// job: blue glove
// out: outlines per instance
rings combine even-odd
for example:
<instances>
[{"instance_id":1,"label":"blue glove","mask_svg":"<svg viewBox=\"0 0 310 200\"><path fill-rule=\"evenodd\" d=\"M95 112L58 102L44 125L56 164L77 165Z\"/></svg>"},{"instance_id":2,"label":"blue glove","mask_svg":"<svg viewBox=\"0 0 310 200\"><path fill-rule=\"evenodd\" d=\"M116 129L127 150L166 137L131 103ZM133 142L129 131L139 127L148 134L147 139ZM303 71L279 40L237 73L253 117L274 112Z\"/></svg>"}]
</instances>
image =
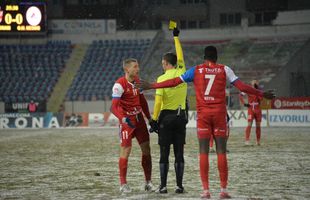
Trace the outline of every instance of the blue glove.
<instances>
[{"instance_id":1,"label":"blue glove","mask_svg":"<svg viewBox=\"0 0 310 200\"><path fill-rule=\"evenodd\" d=\"M122 123L124 123L128 125L129 127L134 128L136 127L132 124L132 123L128 117L124 117L122 120Z\"/></svg>"}]
</instances>

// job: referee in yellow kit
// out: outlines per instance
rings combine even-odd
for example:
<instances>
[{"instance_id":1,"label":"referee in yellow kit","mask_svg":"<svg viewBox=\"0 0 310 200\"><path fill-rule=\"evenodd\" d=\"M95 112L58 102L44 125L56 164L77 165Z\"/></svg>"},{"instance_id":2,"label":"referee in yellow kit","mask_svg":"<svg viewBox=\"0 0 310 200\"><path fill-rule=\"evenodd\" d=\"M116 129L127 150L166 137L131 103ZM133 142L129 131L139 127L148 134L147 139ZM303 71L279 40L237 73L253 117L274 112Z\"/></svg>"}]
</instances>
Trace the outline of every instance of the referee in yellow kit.
<instances>
[{"instance_id":1,"label":"referee in yellow kit","mask_svg":"<svg viewBox=\"0 0 310 200\"><path fill-rule=\"evenodd\" d=\"M157 121L158 123L158 143L160 146L160 173L161 183L156 192L161 193L167 193L167 176L169 168L169 156L171 143L173 145L175 160L174 166L176 175L176 182L177 186L175 192L178 193L184 193L183 183L184 165L184 148L186 133L187 114L186 109L187 84L183 83L176 87L172 88L156 89L155 102L153 116L153 123ZM165 72L164 74L158 77L157 82L161 82L173 78L178 77L186 71L182 49L179 39L179 30L175 27L173 31L175 46L177 55L169 52L163 55L162 62L162 66Z\"/></svg>"}]
</instances>

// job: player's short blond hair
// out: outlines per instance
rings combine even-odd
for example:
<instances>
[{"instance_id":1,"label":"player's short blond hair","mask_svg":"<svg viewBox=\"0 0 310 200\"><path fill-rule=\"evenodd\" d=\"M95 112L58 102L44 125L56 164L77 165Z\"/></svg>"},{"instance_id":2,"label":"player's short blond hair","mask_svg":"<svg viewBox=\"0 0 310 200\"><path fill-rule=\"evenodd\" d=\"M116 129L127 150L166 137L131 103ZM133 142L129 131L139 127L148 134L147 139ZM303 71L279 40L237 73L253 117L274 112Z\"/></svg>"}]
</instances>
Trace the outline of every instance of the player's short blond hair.
<instances>
[{"instance_id":1,"label":"player's short blond hair","mask_svg":"<svg viewBox=\"0 0 310 200\"><path fill-rule=\"evenodd\" d=\"M123 60L123 68L124 68L133 62L138 62L137 59L133 58L130 58Z\"/></svg>"}]
</instances>

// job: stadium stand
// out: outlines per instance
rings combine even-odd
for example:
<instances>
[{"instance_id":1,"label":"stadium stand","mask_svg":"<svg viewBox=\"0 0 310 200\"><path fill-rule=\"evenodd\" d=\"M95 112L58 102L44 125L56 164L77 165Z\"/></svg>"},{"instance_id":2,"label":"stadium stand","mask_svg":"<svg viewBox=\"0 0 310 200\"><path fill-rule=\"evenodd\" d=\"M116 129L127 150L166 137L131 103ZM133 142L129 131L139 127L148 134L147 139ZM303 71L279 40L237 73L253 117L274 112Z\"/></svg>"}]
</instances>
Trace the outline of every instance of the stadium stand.
<instances>
[{"instance_id":1,"label":"stadium stand","mask_svg":"<svg viewBox=\"0 0 310 200\"><path fill-rule=\"evenodd\" d=\"M116 79L123 75L122 63L123 59L131 57L141 60L151 43L151 39L142 39L140 40L97 40L92 42L87 51L80 67L66 95L66 101L81 101L104 100L111 95L111 89Z\"/></svg>"},{"instance_id":2,"label":"stadium stand","mask_svg":"<svg viewBox=\"0 0 310 200\"><path fill-rule=\"evenodd\" d=\"M286 65L293 57L293 55L305 45L309 38L305 37L289 37L285 38L265 38L241 40L206 41L182 42L182 43L186 66L194 66L195 64L203 62L203 47L209 45L213 45L217 47L219 52L218 62L230 66L240 78L242 80L247 83L254 79L258 79L263 86L271 81ZM164 52L174 52L173 41L167 41L165 42L159 42L152 54L152 58L146 64L150 68L144 69L144 73L148 73L148 80L156 80L156 77L160 75L162 70L161 63L161 57ZM188 91L189 96L195 95L190 83ZM230 93L233 94L237 92L233 88Z\"/></svg>"},{"instance_id":3,"label":"stadium stand","mask_svg":"<svg viewBox=\"0 0 310 200\"><path fill-rule=\"evenodd\" d=\"M59 77L60 73L62 73L66 61L70 56L72 50L71 41L50 41L45 44L35 45L22 44L14 45L0 45L0 79L1 83L0 90L0 101L7 102L29 102L30 100L41 101L48 99Z\"/></svg>"}]
</instances>

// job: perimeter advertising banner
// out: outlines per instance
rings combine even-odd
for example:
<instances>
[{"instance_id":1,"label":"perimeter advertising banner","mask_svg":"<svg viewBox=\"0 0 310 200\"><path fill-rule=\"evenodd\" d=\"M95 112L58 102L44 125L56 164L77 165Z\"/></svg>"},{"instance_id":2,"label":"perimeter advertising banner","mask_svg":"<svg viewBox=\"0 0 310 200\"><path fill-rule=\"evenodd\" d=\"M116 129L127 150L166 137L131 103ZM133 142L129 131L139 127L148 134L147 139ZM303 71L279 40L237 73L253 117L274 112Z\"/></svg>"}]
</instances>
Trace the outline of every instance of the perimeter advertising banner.
<instances>
[{"instance_id":1,"label":"perimeter advertising banner","mask_svg":"<svg viewBox=\"0 0 310 200\"><path fill-rule=\"evenodd\" d=\"M34 114L26 113L8 113L6 114L0 114L0 129L13 128L58 128L63 126L62 121L63 123L63 114L61 113L32 113Z\"/></svg>"},{"instance_id":2,"label":"perimeter advertising banner","mask_svg":"<svg viewBox=\"0 0 310 200\"><path fill-rule=\"evenodd\" d=\"M49 30L50 30L54 33L75 34L86 34L84 33L91 34L114 34L116 31L116 20L114 19L94 19L90 20L51 20L49 26Z\"/></svg>"},{"instance_id":3,"label":"perimeter advertising banner","mask_svg":"<svg viewBox=\"0 0 310 200\"><path fill-rule=\"evenodd\" d=\"M63 122L64 127L88 127L88 113L64 113Z\"/></svg>"},{"instance_id":4,"label":"perimeter advertising banner","mask_svg":"<svg viewBox=\"0 0 310 200\"><path fill-rule=\"evenodd\" d=\"M104 112L106 113L89 113L89 127L118 127L118 120L113 114L109 112Z\"/></svg>"},{"instance_id":5,"label":"perimeter advertising banner","mask_svg":"<svg viewBox=\"0 0 310 200\"><path fill-rule=\"evenodd\" d=\"M8 113L26 113L30 112L28 110L29 102L19 102L15 103L5 103L5 112ZM37 101L33 103L37 104L36 105L37 110L36 111L41 113L45 113L46 111L46 101Z\"/></svg>"},{"instance_id":6,"label":"perimeter advertising banner","mask_svg":"<svg viewBox=\"0 0 310 200\"><path fill-rule=\"evenodd\" d=\"M292 98L284 97L279 97L281 98L276 98L272 100L272 109L310 109L310 97L296 97Z\"/></svg>"},{"instance_id":7,"label":"perimeter advertising banner","mask_svg":"<svg viewBox=\"0 0 310 200\"><path fill-rule=\"evenodd\" d=\"M275 127L279 126L284 127L282 126L291 127L309 127L310 125L310 110L269 110L269 124L271 127Z\"/></svg>"},{"instance_id":8,"label":"perimeter advertising banner","mask_svg":"<svg viewBox=\"0 0 310 200\"><path fill-rule=\"evenodd\" d=\"M228 114L230 118L230 119L229 123L230 127L246 127L248 123L247 120L247 110L228 110ZM197 112L195 111L189 111L189 121L187 125L188 128L196 128L197 114ZM267 125L267 112L268 111L264 110L262 112L262 118L261 127L266 127ZM253 127L255 127L255 121L253 124Z\"/></svg>"}]
</instances>

